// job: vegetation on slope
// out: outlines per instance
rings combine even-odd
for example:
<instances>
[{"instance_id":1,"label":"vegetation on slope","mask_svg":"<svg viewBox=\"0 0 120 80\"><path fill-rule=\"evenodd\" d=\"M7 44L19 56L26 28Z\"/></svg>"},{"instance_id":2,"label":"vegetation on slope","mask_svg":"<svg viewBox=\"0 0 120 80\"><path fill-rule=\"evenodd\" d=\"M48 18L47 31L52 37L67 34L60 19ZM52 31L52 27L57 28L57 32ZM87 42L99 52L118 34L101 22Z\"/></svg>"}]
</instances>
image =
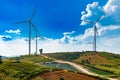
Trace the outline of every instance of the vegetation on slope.
<instances>
[{"instance_id":1,"label":"vegetation on slope","mask_svg":"<svg viewBox=\"0 0 120 80\"><path fill-rule=\"evenodd\" d=\"M42 56L38 56L32 55L29 56L25 55L26 56L15 57L4 59L2 64L0 64L0 80L44 80L44 78L42 76L45 72L45 74L48 73L51 75L53 75L57 76L59 74L61 74L62 69L61 71L59 68L60 72L56 74L53 74L56 69L54 68L44 67L46 66L35 65L35 63L50 61L52 60L47 58L46 58ZM90 78L94 80L98 79L98 80L100 79L101 80L101 78L93 76L91 76L84 74L81 73L79 74L73 72L71 72L67 70L63 70L65 71L62 75L62 76L58 76L58 78L59 80L62 79L60 78L64 76L64 78L68 80L71 79L67 76L71 76L71 78L77 78L77 76L81 77L82 78L81 76L84 76L86 78ZM54 78L56 77L50 76L48 76ZM67 71L67 75L66 76L66 71ZM73 75L74 73L74 77ZM40 74L41 76L39 76ZM72 73L72 76L71 74Z\"/></svg>"},{"instance_id":2,"label":"vegetation on slope","mask_svg":"<svg viewBox=\"0 0 120 80\"><path fill-rule=\"evenodd\" d=\"M120 55L116 54L109 53L105 52L100 52L96 53L90 53L86 54L86 53L82 56L74 61L74 62L78 63L91 67L95 69L97 69L111 73L115 74L120 75Z\"/></svg>"},{"instance_id":3,"label":"vegetation on slope","mask_svg":"<svg viewBox=\"0 0 120 80\"><path fill-rule=\"evenodd\" d=\"M36 75L45 71L49 71L53 68L44 67L32 64L31 63L19 62L14 63L10 62L2 62L4 63L0 64L0 80L30 80L31 78L36 76Z\"/></svg>"},{"instance_id":4,"label":"vegetation on slope","mask_svg":"<svg viewBox=\"0 0 120 80\"><path fill-rule=\"evenodd\" d=\"M81 52L60 52L58 53L54 53L48 54L50 53L44 55L57 59L69 61L72 61L79 58L82 54Z\"/></svg>"},{"instance_id":5,"label":"vegetation on slope","mask_svg":"<svg viewBox=\"0 0 120 80\"><path fill-rule=\"evenodd\" d=\"M52 59L49 59L44 57L40 55L25 55L18 57L13 57L9 59L13 60L17 60L22 62L33 63L37 63L44 62L42 63L52 61Z\"/></svg>"},{"instance_id":6,"label":"vegetation on slope","mask_svg":"<svg viewBox=\"0 0 120 80\"><path fill-rule=\"evenodd\" d=\"M91 51L86 51L88 52L77 52L65 53L47 54L49 56L57 59L66 60L74 62L78 64L81 64L88 67L88 68L94 72L98 73L99 74L107 75L116 74L120 76L120 56L119 54L115 54L106 52L100 52L96 53ZM99 71L100 73L97 72Z\"/></svg>"}]
</instances>

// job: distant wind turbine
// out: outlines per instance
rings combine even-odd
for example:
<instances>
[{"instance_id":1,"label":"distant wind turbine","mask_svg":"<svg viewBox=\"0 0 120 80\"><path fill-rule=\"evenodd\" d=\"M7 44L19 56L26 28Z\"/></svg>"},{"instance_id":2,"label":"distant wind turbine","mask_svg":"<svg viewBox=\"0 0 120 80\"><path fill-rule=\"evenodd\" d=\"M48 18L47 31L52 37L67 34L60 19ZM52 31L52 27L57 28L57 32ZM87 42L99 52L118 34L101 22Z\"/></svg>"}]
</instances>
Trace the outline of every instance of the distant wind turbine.
<instances>
[{"instance_id":1,"label":"distant wind turbine","mask_svg":"<svg viewBox=\"0 0 120 80\"><path fill-rule=\"evenodd\" d=\"M31 53L31 25L33 27L32 19L33 19L37 8L36 6L29 20L26 20L14 23L15 24L28 23L28 30L29 42L29 56Z\"/></svg>"},{"instance_id":2,"label":"distant wind turbine","mask_svg":"<svg viewBox=\"0 0 120 80\"><path fill-rule=\"evenodd\" d=\"M35 37L33 37L33 39L36 38L36 50L35 55L37 55L38 45L38 37L42 38L44 37L40 36L40 34L38 30L33 23L32 25L34 29L36 34L35 33Z\"/></svg>"},{"instance_id":3,"label":"distant wind turbine","mask_svg":"<svg viewBox=\"0 0 120 80\"><path fill-rule=\"evenodd\" d=\"M96 25L98 21L102 18L103 15L101 15L95 22L84 20L83 21L90 24L93 24L94 28L94 34L93 47L93 51L97 52L96 51L96 41L97 29Z\"/></svg>"}]
</instances>

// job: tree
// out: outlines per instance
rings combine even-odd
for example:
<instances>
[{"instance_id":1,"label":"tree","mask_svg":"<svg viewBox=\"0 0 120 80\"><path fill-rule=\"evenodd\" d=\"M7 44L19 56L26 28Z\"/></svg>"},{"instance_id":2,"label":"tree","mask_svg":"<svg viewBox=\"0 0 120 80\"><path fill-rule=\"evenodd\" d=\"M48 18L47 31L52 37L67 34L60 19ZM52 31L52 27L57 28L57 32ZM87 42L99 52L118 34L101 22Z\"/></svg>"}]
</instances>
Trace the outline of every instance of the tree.
<instances>
[{"instance_id":1,"label":"tree","mask_svg":"<svg viewBox=\"0 0 120 80\"><path fill-rule=\"evenodd\" d=\"M43 50L44 49L39 49L40 54L42 54Z\"/></svg>"},{"instance_id":2,"label":"tree","mask_svg":"<svg viewBox=\"0 0 120 80\"><path fill-rule=\"evenodd\" d=\"M0 54L0 64L2 64L2 56Z\"/></svg>"}]
</instances>

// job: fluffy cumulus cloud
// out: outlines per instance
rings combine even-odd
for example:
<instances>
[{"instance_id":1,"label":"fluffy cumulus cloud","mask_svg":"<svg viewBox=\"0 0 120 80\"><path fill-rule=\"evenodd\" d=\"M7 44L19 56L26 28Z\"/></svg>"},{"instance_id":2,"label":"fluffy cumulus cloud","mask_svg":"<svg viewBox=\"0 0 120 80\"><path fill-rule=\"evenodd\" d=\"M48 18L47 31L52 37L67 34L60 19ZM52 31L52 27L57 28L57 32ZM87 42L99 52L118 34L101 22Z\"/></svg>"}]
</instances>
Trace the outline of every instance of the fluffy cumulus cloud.
<instances>
[{"instance_id":1,"label":"fluffy cumulus cloud","mask_svg":"<svg viewBox=\"0 0 120 80\"><path fill-rule=\"evenodd\" d=\"M88 4L86 8L86 11L82 11L81 13L82 15L81 20L89 20L90 21L95 22L98 18L100 16L103 14L103 10L101 6L100 7L98 2L93 2L92 4ZM81 23L81 25L85 25L85 22L83 21Z\"/></svg>"},{"instance_id":2,"label":"fluffy cumulus cloud","mask_svg":"<svg viewBox=\"0 0 120 80\"><path fill-rule=\"evenodd\" d=\"M91 27L91 29L84 31L86 32L82 35L74 36L72 36L73 31L71 32L66 32L69 34L64 34L68 36L69 36L68 41L69 42L65 42L63 39L64 42L61 42L61 40L66 36L64 36L59 39L46 38L46 36L44 39L38 38L38 49L42 48L44 53L61 52L70 52L75 51L90 50L88 51L92 50L92 43L89 42L91 42L93 38L91 38L91 41L89 37L93 36L93 31ZM0 55L9 56L16 56L21 55L28 54L28 40L25 38L15 39L8 41L4 41L1 36L0 39ZM110 38L108 37L103 37L97 40L100 43L97 43L97 50L110 52L119 53L120 51L119 46L120 48L120 45L118 44L120 40L120 37L116 36ZM106 35L108 30L109 31L111 32L119 28L116 25L116 28L111 26L111 29L108 29L108 27L98 30L98 31L105 32L100 34L102 35ZM32 40L31 48L32 53L35 53L35 39ZM88 44L89 43L91 44ZM39 50L38 51L39 53Z\"/></svg>"},{"instance_id":3,"label":"fluffy cumulus cloud","mask_svg":"<svg viewBox=\"0 0 120 80\"><path fill-rule=\"evenodd\" d=\"M86 10L81 12L82 15L81 20L81 25L87 25L85 21L89 21L94 22L103 14L104 16L100 19L96 25L97 25L97 30L99 38L100 39L96 38L98 39L98 43L97 44L98 50L106 50L110 52L120 53L120 48L119 50L120 46L118 45L120 42L119 43L120 39L120 36L119 38L120 34L120 14L119 10L120 12L120 6L119 8L120 4L120 0L108 0L108 1L104 6L100 6L99 2L94 2L92 3L87 5ZM89 42L92 40L88 38L93 37L93 28L88 28L84 31L86 32L82 35L82 39L87 40ZM80 37L81 39L81 34Z\"/></svg>"},{"instance_id":4,"label":"fluffy cumulus cloud","mask_svg":"<svg viewBox=\"0 0 120 80\"><path fill-rule=\"evenodd\" d=\"M44 53L60 52L67 52L76 51L89 50L87 49L91 50L91 47L88 46L87 48L85 44L82 45L78 44L77 45L72 43L67 43L69 44L63 43L62 42L61 44L60 39L51 39L47 38L43 40L41 39L38 40L38 49L41 49L42 48ZM0 55L7 56L16 56L21 55L28 54L28 40L27 42L25 38L10 40L12 41L3 41L0 37ZM33 40L31 45L31 49L32 53L35 53L35 40ZM38 51L39 53L39 50Z\"/></svg>"},{"instance_id":5,"label":"fluffy cumulus cloud","mask_svg":"<svg viewBox=\"0 0 120 80\"><path fill-rule=\"evenodd\" d=\"M0 55L9 56L13 56L20 55L28 53L28 51L27 53L28 47L27 42L23 39L18 39L7 41L3 41L5 40L0 39Z\"/></svg>"},{"instance_id":6,"label":"fluffy cumulus cloud","mask_svg":"<svg viewBox=\"0 0 120 80\"><path fill-rule=\"evenodd\" d=\"M104 16L99 22L100 24L105 26L112 25L120 25L120 11L119 13L120 7L119 8L120 4L120 2L119 4L120 0L108 0L108 1L104 6L100 6L99 3L100 2L93 2L92 4L88 4L86 8L86 10L81 12L82 15L81 20L88 20L93 21L93 22L96 21L99 16L104 15ZM83 21L81 23L81 25L85 25L85 22Z\"/></svg>"},{"instance_id":7,"label":"fluffy cumulus cloud","mask_svg":"<svg viewBox=\"0 0 120 80\"><path fill-rule=\"evenodd\" d=\"M75 39L76 38L72 37L72 33L73 34L76 32L74 31L70 32L64 32L63 35L64 35L59 41L59 42L64 43L75 43Z\"/></svg>"},{"instance_id":8,"label":"fluffy cumulus cloud","mask_svg":"<svg viewBox=\"0 0 120 80\"><path fill-rule=\"evenodd\" d=\"M21 32L21 30L19 29L15 30L5 30L5 33L9 33L16 34L20 34Z\"/></svg>"},{"instance_id":9,"label":"fluffy cumulus cloud","mask_svg":"<svg viewBox=\"0 0 120 80\"><path fill-rule=\"evenodd\" d=\"M119 4L120 0L109 0L105 6L103 7L106 14L108 15L115 16L119 18L120 18L120 16L118 15L120 15L118 10L120 10L120 6L119 8L120 4L120 2Z\"/></svg>"},{"instance_id":10,"label":"fluffy cumulus cloud","mask_svg":"<svg viewBox=\"0 0 120 80\"><path fill-rule=\"evenodd\" d=\"M70 32L65 32L62 34L67 35L72 34L76 32L74 31Z\"/></svg>"}]
</instances>

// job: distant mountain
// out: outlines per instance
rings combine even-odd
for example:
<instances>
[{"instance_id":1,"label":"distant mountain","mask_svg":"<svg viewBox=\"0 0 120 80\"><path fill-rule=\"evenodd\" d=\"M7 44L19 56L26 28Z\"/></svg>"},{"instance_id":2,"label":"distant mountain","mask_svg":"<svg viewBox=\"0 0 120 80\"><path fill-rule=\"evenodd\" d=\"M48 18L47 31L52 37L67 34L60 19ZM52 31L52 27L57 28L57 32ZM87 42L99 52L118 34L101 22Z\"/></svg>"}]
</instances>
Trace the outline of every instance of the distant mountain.
<instances>
[{"instance_id":1,"label":"distant mountain","mask_svg":"<svg viewBox=\"0 0 120 80\"><path fill-rule=\"evenodd\" d=\"M9 57L4 56L0 57L3 59L7 58Z\"/></svg>"}]
</instances>

